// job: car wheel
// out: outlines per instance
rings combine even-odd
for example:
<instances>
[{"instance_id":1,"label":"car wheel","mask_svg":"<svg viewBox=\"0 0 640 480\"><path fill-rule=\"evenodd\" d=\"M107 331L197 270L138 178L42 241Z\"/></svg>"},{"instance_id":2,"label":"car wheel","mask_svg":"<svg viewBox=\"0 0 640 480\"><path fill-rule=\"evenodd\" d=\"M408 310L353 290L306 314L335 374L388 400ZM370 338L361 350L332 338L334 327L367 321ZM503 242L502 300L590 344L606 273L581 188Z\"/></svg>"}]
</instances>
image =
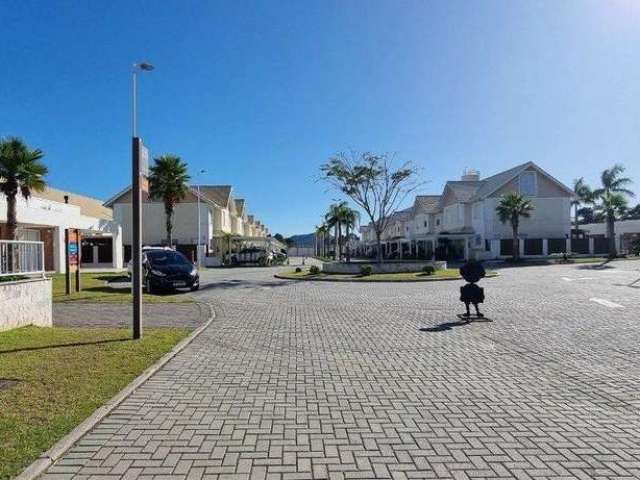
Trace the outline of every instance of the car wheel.
<instances>
[{"instance_id":1,"label":"car wheel","mask_svg":"<svg viewBox=\"0 0 640 480\"><path fill-rule=\"evenodd\" d=\"M197 291L199 288L199 283L197 283L195 284L190 287L190 291Z\"/></svg>"}]
</instances>

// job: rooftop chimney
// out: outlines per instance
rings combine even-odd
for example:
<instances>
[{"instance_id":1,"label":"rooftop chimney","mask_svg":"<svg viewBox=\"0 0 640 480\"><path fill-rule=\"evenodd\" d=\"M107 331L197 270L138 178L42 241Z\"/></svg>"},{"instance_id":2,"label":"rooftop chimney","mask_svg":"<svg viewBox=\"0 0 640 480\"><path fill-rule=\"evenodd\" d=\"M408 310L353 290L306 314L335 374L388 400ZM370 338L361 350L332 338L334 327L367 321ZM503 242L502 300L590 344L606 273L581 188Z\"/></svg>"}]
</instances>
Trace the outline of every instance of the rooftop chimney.
<instances>
[{"instance_id":1,"label":"rooftop chimney","mask_svg":"<svg viewBox=\"0 0 640 480\"><path fill-rule=\"evenodd\" d=\"M480 173L478 170L472 169L466 169L463 173L462 177L461 178L462 181L469 181L473 182L481 180L480 179Z\"/></svg>"}]
</instances>

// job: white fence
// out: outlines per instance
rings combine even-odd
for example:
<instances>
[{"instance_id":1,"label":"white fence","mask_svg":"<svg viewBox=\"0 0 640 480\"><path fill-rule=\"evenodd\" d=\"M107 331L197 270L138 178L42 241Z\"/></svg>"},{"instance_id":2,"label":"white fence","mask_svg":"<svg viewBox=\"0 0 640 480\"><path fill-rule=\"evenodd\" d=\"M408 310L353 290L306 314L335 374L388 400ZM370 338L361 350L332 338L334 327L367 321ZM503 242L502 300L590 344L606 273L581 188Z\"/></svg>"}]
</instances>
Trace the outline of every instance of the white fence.
<instances>
[{"instance_id":1,"label":"white fence","mask_svg":"<svg viewBox=\"0 0 640 480\"><path fill-rule=\"evenodd\" d=\"M31 275L40 274L44 276L45 269L44 252L44 243L40 241L26 241L0 240L0 277L4 276L21 275Z\"/></svg>"}]
</instances>

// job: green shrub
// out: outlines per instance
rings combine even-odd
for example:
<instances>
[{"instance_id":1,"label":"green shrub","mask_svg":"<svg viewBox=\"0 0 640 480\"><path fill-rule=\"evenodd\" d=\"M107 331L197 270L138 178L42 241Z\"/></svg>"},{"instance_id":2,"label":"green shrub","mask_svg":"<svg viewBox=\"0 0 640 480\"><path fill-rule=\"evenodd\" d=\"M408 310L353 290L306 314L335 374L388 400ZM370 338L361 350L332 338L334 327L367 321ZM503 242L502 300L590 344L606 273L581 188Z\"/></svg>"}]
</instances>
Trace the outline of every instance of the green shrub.
<instances>
[{"instance_id":1,"label":"green shrub","mask_svg":"<svg viewBox=\"0 0 640 480\"><path fill-rule=\"evenodd\" d=\"M299 267L296 267L295 272L297 273L301 273L302 271L303 270Z\"/></svg>"},{"instance_id":2,"label":"green shrub","mask_svg":"<svg viewBox=\"0 0 640 480\"><path fill-rule=\"evenodd\" d=\"M316 275L320 273L320 269L318 266L314 265L312 265L309 270L310 274L312 275Z\"/></svg>"},{"instance_id":3,"label":"green shrub","mask_svg":"<svg viewBox=\"0 0 640 480\"><path fill-rule=\"evenodd\" d=\"M369 265L363 265L362 267L361 265L360 272L361 276L368 276L372 274L373 270L371 266Z\"/></svg>"},{"instance_id":4,"label":"green shrub","mask_svg":"<svg viewBox=\"0 0 640 480\"><path fill-rule=\"evenodd\" d=\"M431 275L435 273L436 269L433 265L425 265L422 270L424 274L429 275Z\"/></svg>"},{"instance_id":5,"label":"green shrub","mask_svg":"<svg viewBox=\"0 0 640 480\"><path fill-rule=\"evenodd\" d=\"M631 252L633 255L640 256L640 239L636 240L635 240L631 247Z\"/></svg>"}]
</instances>

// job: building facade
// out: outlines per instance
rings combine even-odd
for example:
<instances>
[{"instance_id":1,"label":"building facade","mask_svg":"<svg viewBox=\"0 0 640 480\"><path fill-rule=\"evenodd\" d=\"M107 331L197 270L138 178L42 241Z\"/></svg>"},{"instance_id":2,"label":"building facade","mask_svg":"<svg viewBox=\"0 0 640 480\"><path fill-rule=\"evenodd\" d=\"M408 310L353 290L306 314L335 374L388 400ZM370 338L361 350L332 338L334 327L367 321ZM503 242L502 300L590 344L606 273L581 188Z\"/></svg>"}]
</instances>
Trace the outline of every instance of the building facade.
<instances>
[{"instance_id":1,"label":"building facade","mask_svg":"<svg viewBox=\"0 0 640 480\"><path fill-rule=\"evenodd\" d=\"M511 257L513 245L511 225L501 223L495 210L501 197L509 192L518 192L528 197L535 208L530 217L521 219L519 235L521 255L534 257L571 251L571 223L570 210L573 191L533 163L529 162L484 179L475 171L467 171L460 180L446 182L441 195L418 195L410 208L393 213L382 236L383 255L388 258L432 258L452 260L476 259L481 260ZM376 245L375 234L371 225L361 227L362 240L359 249L360 253L370 257L375 255Z\"/></svg>"},{"instance_id":2,"label":"building facade","mask_svg":"<svg viewBox=\"0 0 640 480\"><path fill-rule=\"evenodd\" d=\"M122 268L122 230L113 217L111 209L103 206L102 201L73 193L47 187L43 192L32 192L32 196L27 200L20 196L17 199L17 218L19 223L17 231L18 240L40 241L44 242L45 270L52 272L64 273L66 269L65 256L65 229L79 229L81 233L81 268L97 268L118 269ZM6 199L3 195L0 199L0 237L5 238L7 211Z\"/></svg>"},{"instance_id":3,"label":"building facade","mask_svg":"<svg viewBox=\"0 0 640 480\"><path fill-rule=\"evenodd\" d=\"M198 254L196 246L200 245L202 255L208 257L221 257L227 250L230 237L234 246L258 244L264 243L267 236L267 230L263 228L254 228L257 222L252 215L248 215L247 202L243 199L235 199L230 185L193 185L184 199L176 204L174 210L172 240L177 249L193 260L197 260ZM142 245L167 245L167 240L164 206L161 200L153 199L145 192L142 197L143 204L142 213ZM105 203L107 207L113 208L113 219L122 226L125 262L129 260L131 255L132 222L131 191L130 187L120 192ZM198 229L200 233L200 238L198 243Z\"/></svg>"}]
</instances>

